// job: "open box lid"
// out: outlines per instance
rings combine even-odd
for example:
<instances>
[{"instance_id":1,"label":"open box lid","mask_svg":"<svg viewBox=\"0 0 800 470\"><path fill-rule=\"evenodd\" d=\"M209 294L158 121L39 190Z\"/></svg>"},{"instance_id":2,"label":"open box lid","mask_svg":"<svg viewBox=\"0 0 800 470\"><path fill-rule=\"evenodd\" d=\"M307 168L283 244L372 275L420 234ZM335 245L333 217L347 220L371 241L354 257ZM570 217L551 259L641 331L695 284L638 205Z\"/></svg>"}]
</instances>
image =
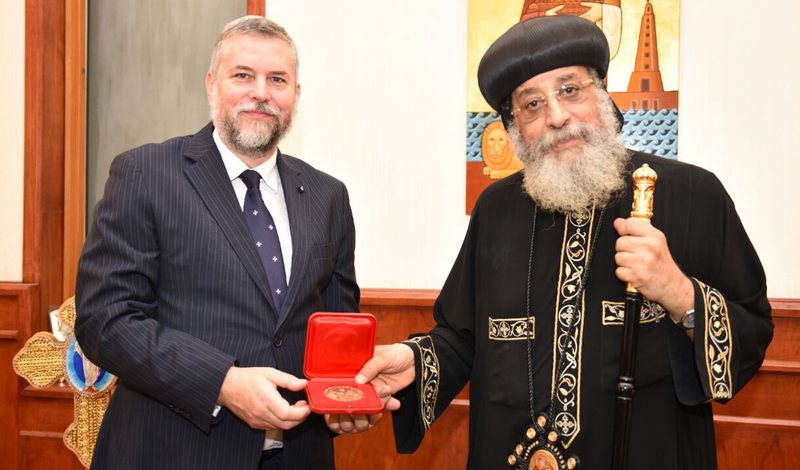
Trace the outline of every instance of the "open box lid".
<instances>
[{"instance_id":1,"label":"open box lid","mask_svg":"<svg viewBox=\"0 0 800 470\"><path fill-rule=\"evenodd\" d=\"M373 357L376 323L375 317L370 314L359 313L318 312L310 316L308 323L304 363L304 374L308 379L321 378L353 378L368 360Z\"/></svg>"}]
</instances>

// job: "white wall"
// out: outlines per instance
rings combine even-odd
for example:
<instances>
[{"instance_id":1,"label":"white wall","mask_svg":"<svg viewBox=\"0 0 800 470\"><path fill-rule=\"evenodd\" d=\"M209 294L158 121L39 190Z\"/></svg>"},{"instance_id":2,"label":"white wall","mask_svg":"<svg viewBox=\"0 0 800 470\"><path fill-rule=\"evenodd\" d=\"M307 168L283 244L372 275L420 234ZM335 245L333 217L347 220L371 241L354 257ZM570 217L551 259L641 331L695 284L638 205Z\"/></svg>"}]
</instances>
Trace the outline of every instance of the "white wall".
<instances>
[{"instance_id":1,"label":"white wall","mask_svg":"<svg viewBox=\"0 0 800 470\"><path fill-rule=\"evenodd\" d=\"M465 213L465 132L466 2L454 0L389 2L358 0L339 2L298 2L290 0L267 0L267 16L283 24L296 41L300 56L301 102L292 134L280 148L305 160L343 180L349 188L357 229L357 273L361 287L412 288L440 288L460 247L468 219Z\"/></svg>"},{"instance_id":2,"label":"white wall","mask_svg":"<svg viewBox=\"0 0 800 470\"><path fill-rule=\"evenodd\" d=\"M724 1L724 10L718 10L723 3L685 0L682 4L679 145L679 158L714 171L725 185L732 198L765 267L770 297L800 297L800 209L800 139L800 53L796 50L800 43L800 30L797 26L800 4L795 0L774 0L765 8L754 8L752 3L739 0Z\"/></svg>"},{"instance_id":3,"label":"white wall","mask_svg":"<svg viewBox=\"0 0 800 470\"><path fill-rule=\"evenodd\" d=\"M341 2L298 2L290 0L267 0L267 15L284 24L297 40L301 56L302 98L295 129L283 147L347 182L350 191L358 229L357 266L360 283L365 287L439 289L459 248L468 221L464 211L464 164L466 0L383 2L348 0ZM771 297L800 298L798 233L800 229L800 186L793 181L800 175L800 112L800 55L794 50L800 42L800 29L796 25L800 4L792 0L776 0L760 10L741 0L731 0L720 10L718 2L681 2L680 158L716 172L730 193L767 270ZM4 143L0 181L0 221L0 281L21 279L22 236L24 0L0 1L0 63L10 64L0 76L0 99L4 112L0 118L0 138Z\"/></svg>"},{"instance_id":4,"label":"white wall","mask_svg":"<svg viewBox=\"0 0 800 470\"><path fill-rule=\"evenodd\" d=\"M1 149L0 154L0 222L0 281L22 281L23 221L24 137L24 29L25 23L24 0L3 0L0 4L0 62L4 71L0 75L0 134Z\"/></svg>"},{"instance_id":5,"label":"white wall","mask_svg":"<svg viewBox=\"0 0 800 470\"><path fill-rule=\"evenodd\" d=\"M297 41L301 57L302 102L293 134L282 147L344 180L350 189L358 233L357 266L360 283L365 287L440 288L459 249L468 220L464 213L466 0L379 2L371 0L348 0L341 2L299 2L291 0L267 0L267 15L284 25ZM800 265L798 243L800 187L792 180L800 175L800 153L795 138L800 132L800 85L800 55L794 50L800 42L800 29L796 27L800 4L792 0L777 0L761 10L741 0L724 3L686 1L681 5L680 158L714 171L729 190L767 270L771 297L800 297L800 283L794 268Z\"/></svg>"}]
</instances>

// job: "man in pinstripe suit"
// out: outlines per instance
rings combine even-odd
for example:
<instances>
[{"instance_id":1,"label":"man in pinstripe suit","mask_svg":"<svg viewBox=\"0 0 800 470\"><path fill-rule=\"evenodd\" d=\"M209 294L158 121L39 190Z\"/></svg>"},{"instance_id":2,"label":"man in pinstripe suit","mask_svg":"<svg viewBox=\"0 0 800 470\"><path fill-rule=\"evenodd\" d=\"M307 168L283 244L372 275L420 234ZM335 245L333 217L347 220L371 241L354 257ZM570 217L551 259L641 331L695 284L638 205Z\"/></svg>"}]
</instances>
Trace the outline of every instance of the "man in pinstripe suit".
<instances>
[{"instance_id":1,"label":"man in pinstripe suit","mask_svg":"<svg viewBox=\"0 0 800 470\"><path fill-rule=\"evenodd\" d=\"M245 17L227 24L215 45L206 84L213 122L195 134L137 148L116 157L81 257L78 274L76 335L87 357L119 377L119 384L106 414L96 446L92 468L135 469L325 469L334 467L332 436L321 416L311 415L303 394L302 366L307 317L315 311L357 311L360 297L354 270L354 226L346 187L339 181L278 150L277 145L290 126L300 92L297 50L283 27L261 17ZM242 211L247 190L239 175L248 168L259 173L264 202L276 225L288 288L278 304Z\"/></svg>"}]
</instances>

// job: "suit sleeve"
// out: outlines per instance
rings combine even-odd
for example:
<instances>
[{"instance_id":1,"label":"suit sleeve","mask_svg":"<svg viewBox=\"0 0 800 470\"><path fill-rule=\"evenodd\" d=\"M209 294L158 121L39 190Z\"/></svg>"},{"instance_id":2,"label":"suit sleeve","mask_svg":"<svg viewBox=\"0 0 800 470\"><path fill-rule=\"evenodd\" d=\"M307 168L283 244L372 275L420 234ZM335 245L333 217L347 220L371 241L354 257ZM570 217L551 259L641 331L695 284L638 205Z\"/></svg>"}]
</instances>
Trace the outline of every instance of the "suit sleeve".
<instances>
[{"instance_id":1,"label":"suit sleeve","mask_svg":"<svg viewBox=\"0 0 800 470\"><path fill-rule=\"evenodd\" d=\"M678 399L688 406L710 401L727 402L757 373L773 334L773 327L764 271L756 252L746 233L732 201L718 179L707 171L698 177L690 202L690 217L686 228L688 244L683 253L682 269L691 278L694 288L695 329L693 343L679 328L670 324L669 348Z\"/></svg>"},{"instance_id":2,"label":"suit sleeve","mask_svg":"<svg viewBox=\"0 0 800 470\"><path fill-rule=\"evenodd\" d=\"M156 399L206 432L210 429L212 412L223 380L234 359L203 341L186 333L166 327L160 322L156 289L159 281L159 264L160 252L151 201L148 197L147 183L138 164L135 153L120 154L113 162L103 198L96 208L93 229L88 237L79 263L76 293L76 335L85 354L95 363L119 377L122 384Z\"/></svg>"},{"instance_id":3,"label":"suit sleeve","mask_svg":"<svg viewBox=\"0 0 800 470\"><path fill-rule=\"evenodd\" d=\"M322 293L325 308L330 311L345 312L359 312L360 292L356 279L354 263L355 239L355 227L347 190L344 184L340 183L341 189L339 195L336 200L337 204L333 219L337 228L335 233L336 241L334 249L334 266L330 281Z\"/></svg>"}]
</instances>

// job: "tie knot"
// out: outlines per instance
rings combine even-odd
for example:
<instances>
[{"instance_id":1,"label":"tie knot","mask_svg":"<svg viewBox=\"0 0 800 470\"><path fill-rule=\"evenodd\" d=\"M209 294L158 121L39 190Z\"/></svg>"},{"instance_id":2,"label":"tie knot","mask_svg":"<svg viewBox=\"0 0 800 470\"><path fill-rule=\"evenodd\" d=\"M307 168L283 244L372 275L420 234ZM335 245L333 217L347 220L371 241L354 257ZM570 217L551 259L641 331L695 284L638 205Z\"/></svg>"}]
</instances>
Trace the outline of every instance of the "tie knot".
<instances>
[{"instance_id":1,"label":"tie knot","mask_svg":"<svg viewBox=\"0 0 800 470\"><path fill-rule=\"evenodd\" d=\"M245 170L240 176L241 179L245 184L248 190L258 189L261 177L259 173L253 170Z\"/></svg>"}]
</instances>

